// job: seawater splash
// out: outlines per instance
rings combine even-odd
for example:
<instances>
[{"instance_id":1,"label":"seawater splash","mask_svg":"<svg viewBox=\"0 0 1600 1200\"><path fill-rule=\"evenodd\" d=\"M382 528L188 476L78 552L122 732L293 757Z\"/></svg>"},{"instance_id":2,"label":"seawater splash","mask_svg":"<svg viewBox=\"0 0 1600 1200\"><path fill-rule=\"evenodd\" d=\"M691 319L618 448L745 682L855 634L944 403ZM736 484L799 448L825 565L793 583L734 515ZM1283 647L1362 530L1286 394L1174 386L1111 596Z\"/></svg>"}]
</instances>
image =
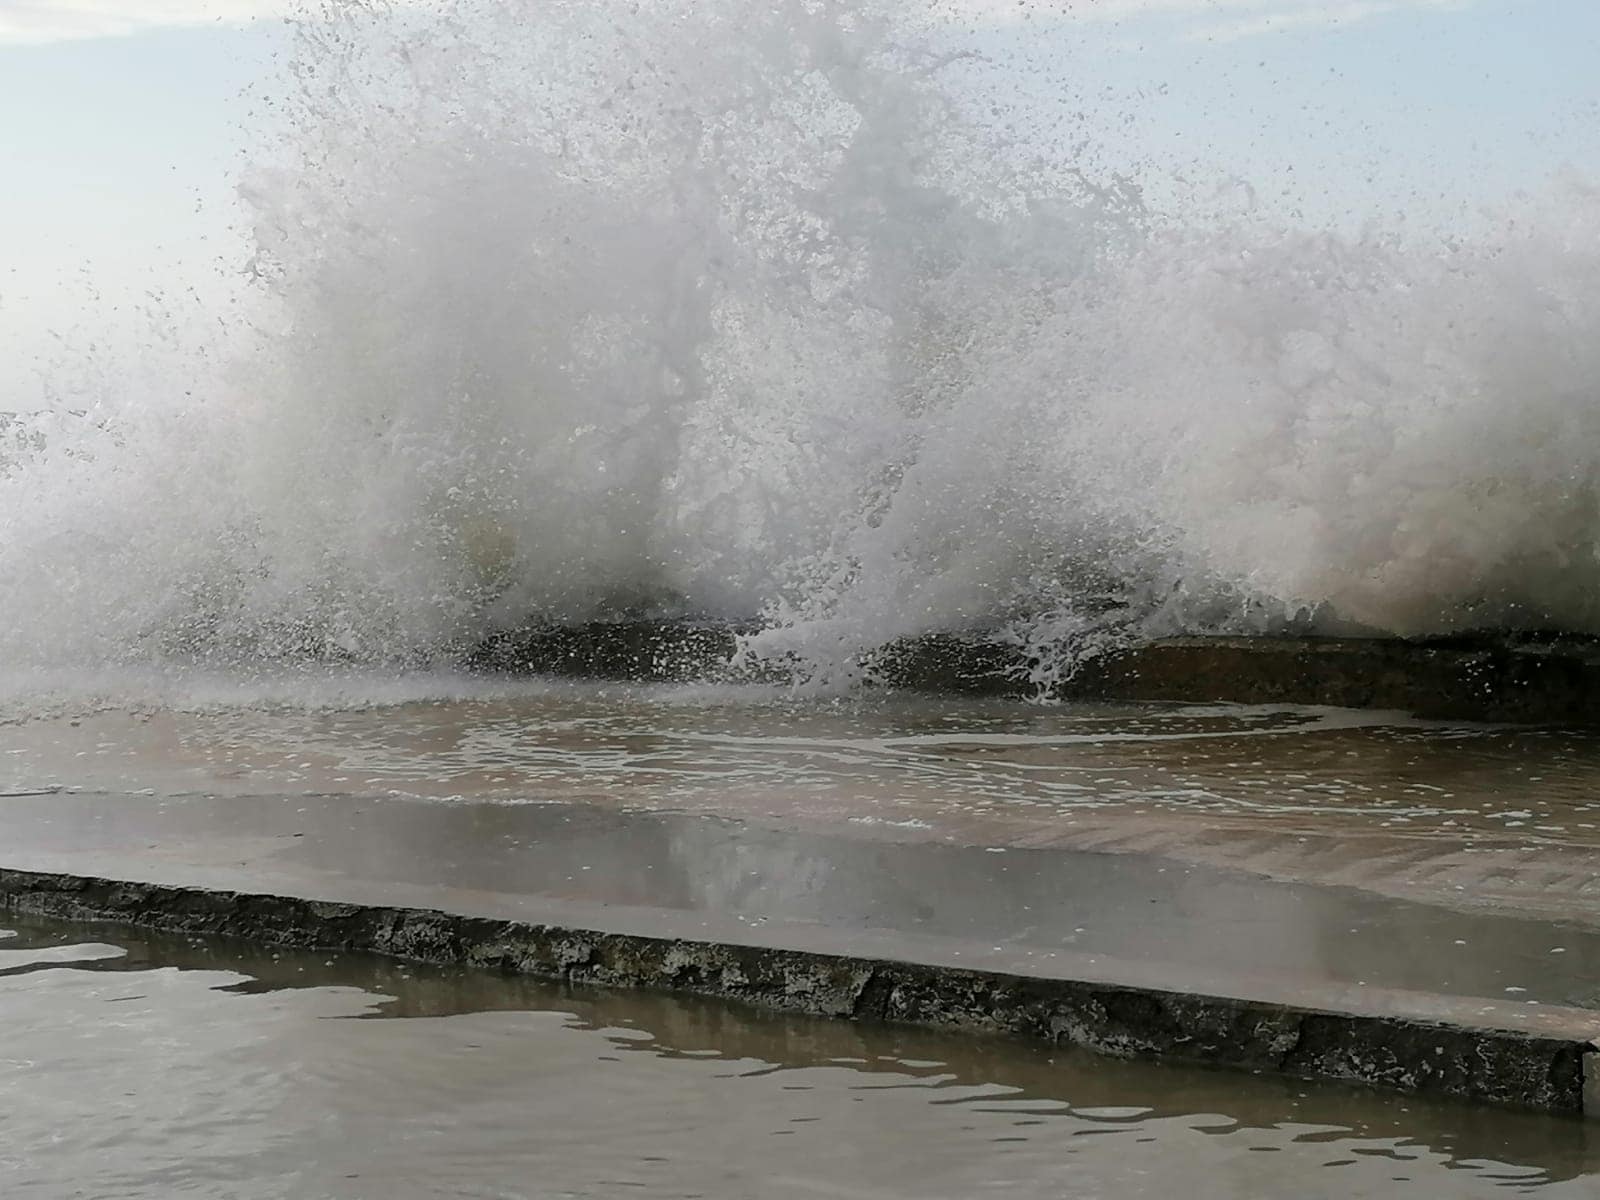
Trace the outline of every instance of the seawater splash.
<instances>
[{"instance_id":1,"label":"seawater splash","mask_svg":"<svg viewBox=\"0 0 1600 1200\"><path fill-rule=\"evenodd\" d=\"M963 628L1016 642L1048 666L1114 641L1185 629L1264 631L1290 627L1420 633L1493 625L1600 631L1600 193L1577 178L1468 239L1288 230L1260 218L1151 213L1134 172L1088 166L1076 136L1001 137L982 120L974 72L1005 69L964 50L925 5L713 0L523 6L464 0L431 6L345 5L303 20L276 110L279 135L241 184L255 227L250 292L217 345L197 343L174 371L88 370L50 411L0 426L0 656L10 673L335 659L370 666L440 662L498 628L644 611L762 620L747 655L800 657L823 679L851 679L862 653L905 634Z\"/></svg>"}]
</instances>

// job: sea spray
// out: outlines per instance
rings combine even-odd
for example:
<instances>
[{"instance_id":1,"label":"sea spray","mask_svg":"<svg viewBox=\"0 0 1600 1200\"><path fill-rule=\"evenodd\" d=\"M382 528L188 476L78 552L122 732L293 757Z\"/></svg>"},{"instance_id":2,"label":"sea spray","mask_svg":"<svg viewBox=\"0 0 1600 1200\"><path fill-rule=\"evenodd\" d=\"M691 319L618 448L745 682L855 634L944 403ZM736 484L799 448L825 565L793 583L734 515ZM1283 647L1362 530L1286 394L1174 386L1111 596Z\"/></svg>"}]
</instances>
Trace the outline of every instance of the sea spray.
<instances>
[{"instance_id":1,"label":"sea spray","mask_svg":"<svg viewBox=\"0 0 1600 1200\"><path fill-rule=\"evenodd\" d=\"M969 83L973 63L922 5L676 1L525 6L468 0L442 5L341 5L301 19L268 139L239 183L254 229L246 297L218 344L199 341L163 369L101 370L42 416L0 430L0 648L10 676L201 664L236 673L301 660L385 668L439 664L501 628L641 613L759 621L744 655L807 663L816 680L851 682L876 646L927 630L963 630L1021 646L1041 679L1100 646L1181 630L1438 632L1489 625L1600 630L1595 496L1600 455L1600 196L1575 177L1469 238L1285 228L1261 216L1153 214L1140 197L1139 166L1086 157L1080 130L1023 147L985 122Z\"/></svg>"}]
</instances>

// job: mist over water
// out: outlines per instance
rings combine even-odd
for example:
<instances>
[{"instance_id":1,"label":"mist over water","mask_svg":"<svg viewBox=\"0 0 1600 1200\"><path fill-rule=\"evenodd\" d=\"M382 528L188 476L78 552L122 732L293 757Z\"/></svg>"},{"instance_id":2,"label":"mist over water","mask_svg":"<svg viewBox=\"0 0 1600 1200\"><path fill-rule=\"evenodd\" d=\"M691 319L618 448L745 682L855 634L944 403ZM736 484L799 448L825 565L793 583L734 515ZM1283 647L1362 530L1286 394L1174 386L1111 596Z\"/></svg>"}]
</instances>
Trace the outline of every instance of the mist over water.
<instances>
[{"instance_id":1,"label":"mist over water","mask_svg":"<svg viewBox=\"0 0 1600 1200\"><path fill-rule=\"evenodd\" d=\"M237 307L197 315L166 297L139 361L84 361L54 381L50 410L0 421L0 658L5 676L47 686L86 672L334 661L384 669L440 664L498 628L639 613L760 621L749 656L800 656L822 680L849 681L863 651L924 630L981 630L1070 659L1109 642L1185 630L1428 633L1492 626L1600 631L1600 191L1575 175L1454 239L1405 229L1335 233L1285 227L1251 212L1152 210L1134 164L1108 162L1069 118L1003 129L984 115L993 79L1028 65L984 58L927 4L678 0L526 6L463 0L421 8L341 7L300 21L290 63L263 105L272 140L240 182L254 227L247 292Z\"/></svg>"}]
</instances>

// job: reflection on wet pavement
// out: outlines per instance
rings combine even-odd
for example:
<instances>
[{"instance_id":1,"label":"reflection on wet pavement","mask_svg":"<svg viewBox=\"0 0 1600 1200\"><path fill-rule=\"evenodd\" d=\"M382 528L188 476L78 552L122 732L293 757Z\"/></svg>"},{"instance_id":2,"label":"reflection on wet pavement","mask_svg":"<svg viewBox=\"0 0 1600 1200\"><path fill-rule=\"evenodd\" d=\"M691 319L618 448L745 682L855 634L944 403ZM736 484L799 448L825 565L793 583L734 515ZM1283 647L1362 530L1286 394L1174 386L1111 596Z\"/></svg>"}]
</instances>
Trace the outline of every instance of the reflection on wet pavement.
<instances>
[{"instance_id":1,"label":"reflection on wet pavement","mask_svg":"<svg viewBox=\"0 0 1600 1200\"><path fill-rule=\"evenodd\" d=\"M787 828L844 830L863 839L1125 852L1466 907L1490 907L1600 926L1600 736L1565 731L1427 723L1394 714L1297 708L1060 706L886 695L809 701L750 689L661 689L531 683L518 691L384 705L229 705L134 712L116 710L0 725L0 793L80 792L183 796L366 796L477 804L580 803L612 808L710 813Z\"/></svg>"},{"instance_id":2,"label":"reflection on wet pavement","mask_svg":"<svg viewBox=\"0 0 1600 1200\"><path fill-rule=\"evenodd\" d=\"M1600 1145L1592 1124L1369 1094L1358 1090L1127 1063L1009 1043L784 1017L675 997L581 992L478 973L437 972L353 956L334 960L10 919L15 936L0 942L1 1103L0 1194L30 1200L85 1196L372 1197L918 1197L1140 1197L1450 1198L1528 1195L1557 1200L1592 1196L1600 1185Z\"/></svg>"},{"instance_id":3,"label":"reflection on wet pavement","mask_svg":"<svg viewBox=\"0 0 1600 1200\"><path fill-rule=\"evenodd\" d=\"M640 935L753 945L1111 982L1312 1007L1517 1028L1589 1026L1600 1001L1600 931L1591 926L1380 897L1360 890L1280 881L1150 856L861 838L846 831L783 830L702 814L622 811L594 804L497 805L351 796L155 796L62 794L11 799L0 810L6 849L0 866L362 904L430 909Z\"/></svg>"},{"instance_id":4,"label":"reflection on wet pavement","mask_svg":"<svg viewBox=\"0 0 1600 1200\"><path fill-rule=\"evenodd\" d=\"M1525 728L1453 726L1350 710L1232 707L1041 706L905 696L806 701L571 686L516 697L345 709L221 707L189 712L113 713L13 725L0 730L0 786L103 789L109 785L237 790L266 786L311 792L382 791L429 797L521 801L599 795L638 805L673 807L713 792L755 793L806 810L831 811L844 799L887 820L900 807L974 814L1003 811L1200 813L1219 818L1279 817L1313 827L1446 833L1455 839L1496 838L1600 844L1600 739L1593 735Z\"/></svg>"}]
</instances>

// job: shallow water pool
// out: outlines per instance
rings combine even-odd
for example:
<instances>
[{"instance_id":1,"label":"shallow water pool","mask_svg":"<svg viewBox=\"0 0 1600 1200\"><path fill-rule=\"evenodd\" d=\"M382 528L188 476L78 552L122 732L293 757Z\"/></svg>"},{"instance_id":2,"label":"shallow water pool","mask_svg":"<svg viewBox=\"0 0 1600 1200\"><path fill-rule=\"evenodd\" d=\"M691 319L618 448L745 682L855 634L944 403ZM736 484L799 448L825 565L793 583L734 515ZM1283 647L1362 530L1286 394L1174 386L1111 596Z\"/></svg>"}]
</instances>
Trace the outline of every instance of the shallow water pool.
<instances>
[{"instance_id":1,"label":"shallow water pool","mask_svg":"<svg viewBox=\"0 0 1600 1200\"><path fill-rule=\"evenodd\" d=\"M11 918L0 941L0 1193L21 1200L192 1195L242 1198L563 1197L1015 1197L1360 1198L1591 1197L1600 1187L1600 1135L1584 1122L1383 1096L1352 1089L1129 1063L1005 1042L787 1017L655 994L578 992L485 974L426 970L362 957L325 958Z\"/></svg>"}]
</instances>

